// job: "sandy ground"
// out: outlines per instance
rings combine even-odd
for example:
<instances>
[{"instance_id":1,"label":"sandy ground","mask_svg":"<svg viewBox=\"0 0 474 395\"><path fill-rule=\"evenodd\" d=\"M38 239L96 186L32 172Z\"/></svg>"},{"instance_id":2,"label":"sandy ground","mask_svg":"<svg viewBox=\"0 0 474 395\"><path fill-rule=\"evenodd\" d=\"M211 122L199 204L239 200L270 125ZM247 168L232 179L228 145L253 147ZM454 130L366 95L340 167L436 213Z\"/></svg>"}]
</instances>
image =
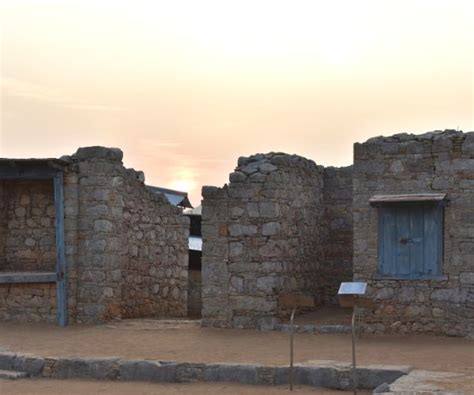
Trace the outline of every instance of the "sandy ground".
<instances>
[{"instance_id":1,"label":"sandy ground","mask_svg":"<svg viewBox=\"0 0 474 395\"><path fill-rule=\"evenodd\" d=\"M99 394L128 395L132 394L137 395L151 394L170 395L251 395L263 395L272 394L283 395L288 394L307 395L337 395L348 394L346 392L315 388L304 386L296 386L292 393L286 386L278 386L272 387L243 385L228 383L218 383L214 384L206 383L180 384L160 384L137 382L116 382L69 380L29 379L17 381L0 380L0 395L26 395L30 394L67 395ZM367 395L371 392L359 392L360 395Z\"/></svg>"},{"instance_id":2,"label":"sandy ground","mask_svg":"<svg viewBox=\"0 0 474 395\"><path fill-rule=\"evenodd\" d=\"M114 356L126 358L139 358L177 361L182 362L233 362L271 364L278 365L289 364L289 337L287 333L243 330L200 328L191 322L175 325L164 324L154 320L126 320L117 323L100 326L87 326L75 325L63 328L50 324L36 324L0 323L0 347L9 350L45 356ZM411 365L418 369L460 372L474 374L474 341L469 339L425 336L362 335L358 340L357 347L358 364ZM329 360L351 362L351 335L316 335L297 333L295 337L295 362L303 362L309 360Z\"/></svg>"}]
</instances>

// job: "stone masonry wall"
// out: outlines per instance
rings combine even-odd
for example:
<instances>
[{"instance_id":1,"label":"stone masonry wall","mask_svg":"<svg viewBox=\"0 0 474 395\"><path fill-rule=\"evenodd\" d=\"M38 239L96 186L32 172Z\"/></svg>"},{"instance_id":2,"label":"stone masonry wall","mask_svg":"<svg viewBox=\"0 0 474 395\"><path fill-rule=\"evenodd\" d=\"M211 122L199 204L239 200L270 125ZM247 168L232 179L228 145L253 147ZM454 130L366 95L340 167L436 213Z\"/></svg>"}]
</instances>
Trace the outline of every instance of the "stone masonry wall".
<instances>
[{"instance_id":1,"label":"stone masonry wall","mask_svg":"<svg viewBox=\"0 0 474 395\"><path fill-rule=\"evenodd\" d=\"M465 133L454 131L446 131L419 135L402 134L389 137L375 138L354 146L354 279L370 282L369 294L376 299L376 306L371 310L366 310L363 322L367 322L366 330L378 332L384 331L441 333L451 335L474 335L474 133ZM447 203L444 213L444 255L442 269L442 277L438 280L376 280L372 277L377 271L377 208L369 206L369 198L376 194L408 194L412 193L447 193Z\"/></svg>"},{"instance_id":2,"label":"stone masonry wall","mask_svg":"<svg viewBox=\"0 0 474 395\"><path fill-rule=\"evenodd\" d=\"M261 320L272 319L287 314L289 308L281 303L286 296L299 295L317 296L317 278L321 256L321 225L323 221L323 168L304 158L276 153L239 158L238 166L230 176L230 184L221 188L203 187L203 212L202 217L203 251L202 276L203 288L203 325L242 327L256 327Z\"/></svg>"},{"instance_id":3,"label":"stone masonry wall","mask_svg":"<svg viewBox=\"0 0 474 395\"><path fill-rule=\"evenodd\" d=\"M79 225L77 267L78 277L77 322L96 322L118 317L141 317L161 314L175 316L186 315L186 293L187 273L182 272L187 268L187 252L188 220L181 214L181 210L169 204L163 196L152 193L145 187L143 173L124 168L121 160L123 155L120 150L100 147L81 148L71 159L78 167L79 190L78 219Z\"/></svg>"},{"instance_id":4,"label":"stone masonry wall","mask_svg":"<svg viewBox=\"0 0 474 395\"><path fill-rule=\"evenodd\" d=\"M323 239L322 245L323 249L323 258L319 271L319 293L324 304L328 305L338 305L337 294L338 289L341 282L352 280L352 262L353 258L352 253L353 230L352 225L352 188L353 166L338 168L330 167L324 168L324 226L322 235Z\"/></svg>"},{"instance_id":5,"label":"stone masonry wall","mask_svg":"<svg viewBox=\"0 0 474 395\"><path fill-rule=\"evenodd\" d=\"M2 198L2 227L0 241L2 256L2 263L0 270L5 272L26 271L54 271L56 259L55 234L55 229L54 225L55 217L53 187L52 181L1 181L3 191Z\"/></svg>"},{"instance_id":6,"label":"stone masonry wall","mask_svg":"<svg viewBox=\"0 0 474 395\"><path fill-rule=\"evenodd\" d=\"M170 316L186 316L187 312L188 250L189 218L182 214L182 209L169 204L163 195L154 193L143 187L143 173L139 173L129 170L130 176L126 177L123 185L124 195L124 231L122 244L126 247L124 263L122 270L122 318L165 315Z\"/></svg>"},{"instance_id":7,"label":"stone masonry wall","mask_svg":"<svg viewBox=\"0 0 474 395\"><path fill-rule=\"evenodd\" d=\"M36 181L0 181L0 272L21 272L25 271L46 272L55 271L56 260L55 237L55 220L54 201L52 181ZM43 320L53 322L56 317L55 302L56 288L55 284L0 284L0 320L37 321Z\"/></svg>"}]
</instances>

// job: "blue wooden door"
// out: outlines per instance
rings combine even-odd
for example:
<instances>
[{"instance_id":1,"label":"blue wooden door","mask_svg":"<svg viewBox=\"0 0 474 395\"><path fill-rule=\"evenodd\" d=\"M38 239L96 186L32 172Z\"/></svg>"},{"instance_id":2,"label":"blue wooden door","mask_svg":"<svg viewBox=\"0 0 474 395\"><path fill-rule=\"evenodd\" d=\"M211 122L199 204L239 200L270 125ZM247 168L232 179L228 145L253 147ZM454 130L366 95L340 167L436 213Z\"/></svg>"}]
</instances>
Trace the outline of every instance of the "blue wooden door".
<instances>
[{"instance_id":1,"label":"blue wooden door","mask_svg":"<svg viewBox=\"0 0 474 395\"><path fill-rule=\"evenodd\" d=\"M381 274L400 278L415 279L427 276L439 274L442 255L442 207L433 205L418 203L407 203L379 208L379 270Z\"/></svg>"}]
</instances>

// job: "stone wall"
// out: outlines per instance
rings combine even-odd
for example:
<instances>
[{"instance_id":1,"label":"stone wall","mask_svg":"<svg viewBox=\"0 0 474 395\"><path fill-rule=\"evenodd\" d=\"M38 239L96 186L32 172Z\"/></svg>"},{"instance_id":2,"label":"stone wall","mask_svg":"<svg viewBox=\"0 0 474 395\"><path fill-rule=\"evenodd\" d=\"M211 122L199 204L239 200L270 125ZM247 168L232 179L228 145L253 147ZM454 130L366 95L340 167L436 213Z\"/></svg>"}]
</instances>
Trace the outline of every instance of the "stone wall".
<instances>
[{"instance_id":1,"label":"stone wall","mask_svg":"<svg viewBox=\"0 0 474 395\"><path fill-rule=\"evenodd\" d=\"M187 283L187 243L189 220L182 215L181 209L171 205L163 195L153 193L145 187L143 173L124 168L122 164L122 151L115 149L105 149L101 147L87 147L79 150L70 160L78 166L79 190L78 274L78 281L77 322L94 322L118 317L171 316L182 316L186 314Z\"/></svg>"},{"instance_id":2,"label":"stone wall","mask_svg":"<svg viewBox=\"0 0 474 395\"><path fill-rule=\"evenodd\" d=\"M37 322L42 321L54 323L56 320L56 285L54 284L0 284L0 321L7 320L13 320L22 322L31 321Z\"/></svg>"},{"instance_id":3,"label":"stone wall","mask_svg":"<svg viewBox=\"0 0 474 395\"><path fill-rule=\"evenodd\" d=\"M366 310L364 321L368 323L366 330L379 332L388 331L441 333L451 335L474 335L474 139L474 133L465 133L454 131L446 131L415 135L402 134L389 137L379 137L354 146L354 194L353 199L354 221L354 279L368 281L370 296L376 299L376 307L370 311ZM378 209L369 205L369 198L377 194L410 194L414 193L447 193L447 204L444 210L444 254L441 277L437 280L376 280L373 275L377 273Z\"/></svg>"},{"instance_id":4,"label":"stone wall","mask_svg":"<svg viewBox=\"0 0 474 395\"><path fill-rule=\"evenodd\" d=\"M182 215L182 209L169 204L164 195L155 193L143 188L142 174L129 171L132 176L126 177L123 186L124 195L123 224L124 231L122 243L126 250L124 264L122 271L122 318L165 315L165 316L183 316L187 314L188 245L187 240L189 233L189 218Z\"/></svg>"},{"instance_id":5,"label":"stone wall","mask_svg":"<svg viewBox=\"0 0 474 395\"><path fill-rule=\"evenodd\" d=\"M352 262L353 258L352 253L353 230L352 225L352 188L353 166L338 168L330 167L324 168L324 217L323 240L322 244L323 252L323 259L318 273L319 295L321 295L322 302L327 305L338 305L337 294L338 289L341 282L352 280Z\"/></svg>"},{"instance_id":6,"label":"stone wall","mask_svg":"<svg viewBox=\"0 0 474 395\"><path fill-rule=\"evenodd\" d=\"M0 181L0 272L54 272L56 264L54 195L52 181ZM0 320L37 321L43 320L54 323L56 317L55 302L56 288L55 284L0 284Z\"/></svg>"},{"instance_id":7,"label":"stone wall","mask_svg":"<svg viewBox=\"0 0 474 395\"><path fill-rule=\"evenodd\" d=\"M311 161L295 155L272 153L239 158L238 168L230 175L230 184L221 188L203 187L203 211L202 218L203 252L202 274L203 290L203 325L242 327L256 327L262 320L280 317L288 313L289 305L283 302L296 295L317 296L318 274L321 262L321 229L323 221L323 168Z\"/></svg>"},{"instance_id":8,"label":"stone wall","mask_svg":"<svg viewBox=\"0 0 474 395\"><path fill-rule=\"evenodd\" d=\"M64 167L65 254L68 284L68 322L101 322L114 318L164 315L181 316L186 314L188 219L182 215L181 210L169 204L163 196L148 191L144 183L143 173L123 168L121 150L99 147L80 148L76 154L62 158ZM17 244L0 243L2 270L11 268L6 266L9 256L26 256L30 260L20 261L23 265L20 270L35 270L48 266L48 270L55 270L56 253L54 243L55 239L53 193L52 182L0 182L0 212L7 210L8 215L0 217L0 240L18 240ZM55 321L55 284L12 284L0 285L0 319L42 320ZM5 218L13 218L18 227L5 225ZM10 244L17 249L9 253ZM39 251L34 257L30 251ZM13 197L6 200L5 195Z\"/></svg>"},{"instance_id":9,"label":"stone wall","mask_svg":"<svg viewBox=\"0 0 474 395\"><path fill-rule=\"evenodd\" d=\"M0 271L16 272L21 271L54 271L56 259L55 234L54 222L55 218L53 187L52 180L46 181L0 181L2 190L0 208L2 214L0 236L0 249L2 257Z\"/></svg>"}]
</instances>

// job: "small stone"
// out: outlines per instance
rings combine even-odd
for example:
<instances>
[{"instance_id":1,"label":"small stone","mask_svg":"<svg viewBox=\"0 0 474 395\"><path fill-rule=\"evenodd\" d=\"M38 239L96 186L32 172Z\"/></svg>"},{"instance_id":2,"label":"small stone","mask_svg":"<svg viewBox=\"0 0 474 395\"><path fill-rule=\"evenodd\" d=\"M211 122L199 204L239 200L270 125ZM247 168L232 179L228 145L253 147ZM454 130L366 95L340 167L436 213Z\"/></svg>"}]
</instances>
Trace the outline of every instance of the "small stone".
<instances>
[{"instance_id":1,"label":"small stone","mask_svg":"<svg viewBox=\"0 0 474 395\"><path fill-rule=\"evenodd\" d=\"M232 173L229 176L229 181L233 183L235 183L244 182L247 178L246 174L242 173L244 172L237 171Z\"/></svg>"},{"instance_id":2,"label":"small stone","mask_svg":"<svg viewBox=\"0 0 474 395\"><path fill-rule=\"evenodd\" d=\"M267 236L269 236L277 234L280 228L280 224L277 222L271 222L263 224L262 229L262 235Z\"/></svg>"},{"instance_id":3,"label":"small stone","mask_svg":"<svg viewBox=\"0 0 474 395\"><path fill-rule=\"evenodd\" d=\"M15 212L16 216L20 217L24 217L26 213L26 209L23 207L19 207L15 209Z\"/></svg>"},{"instance_id":4,"label":"small stone","mask_svg":"<svg viewBox=\"0 0 474 395\"><path fill-rule=\"evenodd\" d=\"M26 239L24 244L29 247L32 247L36 245L36 241L34 239L28 238Z\"/></svg>"}]
</instances>

